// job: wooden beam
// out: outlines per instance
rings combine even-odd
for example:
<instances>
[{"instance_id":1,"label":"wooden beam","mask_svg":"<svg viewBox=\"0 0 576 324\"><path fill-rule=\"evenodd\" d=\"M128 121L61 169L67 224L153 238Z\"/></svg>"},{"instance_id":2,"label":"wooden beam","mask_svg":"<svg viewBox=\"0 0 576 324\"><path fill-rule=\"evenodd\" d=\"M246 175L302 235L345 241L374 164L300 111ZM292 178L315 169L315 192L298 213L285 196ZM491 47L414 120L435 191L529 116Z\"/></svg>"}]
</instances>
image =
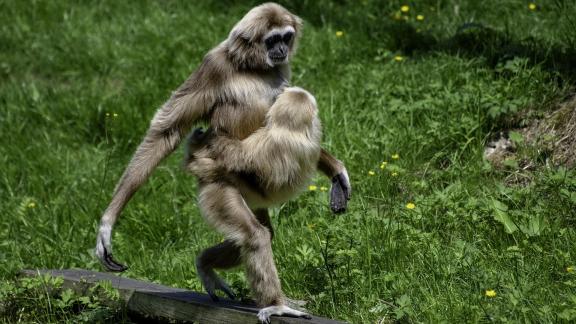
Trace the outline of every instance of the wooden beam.
<instances>
[{"instance_id":1,"label":"wooden beam","mask_svg":"<svg viewBox=\"0 0 576 324\"><path fill-rule=\"evenodd\" d=\"M254 305L246 304L223 298L218 302L213 302L208 295L186 290L123 277L112 274L79 269L71 269L67 270L24 270L20 273L26 276L35 276L47 274L56 277L63 277L65 288L72 288L80 294L88 292L89 287L100 281L109 281L114 288L118 289L129 311L133 311L144 316L196 323L258 323L256 315L259 309ZM272 316L271 322L277 324L307 323L312 324L333 324L344 323L328 319L314 316L309 320L298 318Z\"/></svg>"}]
</instances>

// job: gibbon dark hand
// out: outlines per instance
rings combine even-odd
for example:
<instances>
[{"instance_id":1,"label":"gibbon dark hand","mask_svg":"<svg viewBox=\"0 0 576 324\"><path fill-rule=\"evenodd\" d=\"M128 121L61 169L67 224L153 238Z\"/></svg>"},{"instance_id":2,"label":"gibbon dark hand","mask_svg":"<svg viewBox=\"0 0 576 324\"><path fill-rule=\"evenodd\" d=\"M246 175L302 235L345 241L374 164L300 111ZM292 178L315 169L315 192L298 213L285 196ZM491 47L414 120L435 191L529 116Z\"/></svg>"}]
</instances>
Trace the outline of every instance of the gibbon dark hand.
<instances>
[{"instance_id":1,"label":"gibbon dark hand","mask_svg":"<svg viewBox=\"0 0 576 324\"><path fill-rule=\"evenodd\" d=\"M347 203L351 196L351 188L348 176L346 172L341 172L332 178L332 184L330 196L330 207L333 213L337 214L345 212L347 208Z\"/></svg>"},{"instance_id":2,"label":"gibbon dark hand","mask_svg":"<svg viewBox=\"0 0 576 324\"><path fill-rule=\"evenodd\" d=\"M99 235L97 242L98 247L96 252L101 263L108 271L115 272L122 272L128 269L128 267L116 261L113 257L109 247L106 249L105 243Z\"/></svg>"}]
</instances>

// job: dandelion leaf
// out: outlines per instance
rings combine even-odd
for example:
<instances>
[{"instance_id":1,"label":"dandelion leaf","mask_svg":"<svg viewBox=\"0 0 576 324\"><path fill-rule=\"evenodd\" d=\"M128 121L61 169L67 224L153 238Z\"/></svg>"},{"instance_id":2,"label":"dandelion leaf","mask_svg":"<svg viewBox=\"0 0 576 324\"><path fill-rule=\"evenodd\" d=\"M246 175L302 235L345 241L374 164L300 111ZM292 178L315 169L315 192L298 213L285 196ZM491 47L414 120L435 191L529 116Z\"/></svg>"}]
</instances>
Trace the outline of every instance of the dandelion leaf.
<instances>
[{"instance_id":1,"label":"dandelion leaf","mask_svg":"<svg viewBox=\"0 0 576 324\"><path fill-rule=\"evenodd\" d=\"M494 213L493 215L494 219L503 224L506 232L510 234L519 229L514 222L510 218L507 212L508 209L506 205L499 201L495 199L492 200L492 205Z\"/></svg>"}]
</instances>

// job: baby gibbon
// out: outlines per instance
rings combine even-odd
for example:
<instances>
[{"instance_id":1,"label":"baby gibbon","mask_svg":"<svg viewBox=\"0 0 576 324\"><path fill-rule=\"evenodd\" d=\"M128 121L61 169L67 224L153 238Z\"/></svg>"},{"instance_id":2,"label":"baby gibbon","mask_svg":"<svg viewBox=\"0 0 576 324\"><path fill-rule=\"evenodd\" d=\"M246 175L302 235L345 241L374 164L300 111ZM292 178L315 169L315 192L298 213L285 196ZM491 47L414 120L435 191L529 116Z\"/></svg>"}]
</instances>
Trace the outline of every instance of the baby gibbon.
<instances>
[{"instance_id":1,"label":"baby gibbon","mask_svg":"<svg viewBox=\"0 0 576 324\"><path fill-rule=\"evenodd\" d=\"M198 177L200 182L229 181L237 186L250 209L265 208L285 202L293 198L302 191L316 172L321 149L320 144L322 133L315 98L306 90L296 87L291 87L284 90L266 114L265 125L243 140L222 136L215 137L208 133L202 134L197 131L189 137L187 154L185 160L186 169ZM206 141L210 144L198 149L199 141Z\"/></svg>"}]
</instances>

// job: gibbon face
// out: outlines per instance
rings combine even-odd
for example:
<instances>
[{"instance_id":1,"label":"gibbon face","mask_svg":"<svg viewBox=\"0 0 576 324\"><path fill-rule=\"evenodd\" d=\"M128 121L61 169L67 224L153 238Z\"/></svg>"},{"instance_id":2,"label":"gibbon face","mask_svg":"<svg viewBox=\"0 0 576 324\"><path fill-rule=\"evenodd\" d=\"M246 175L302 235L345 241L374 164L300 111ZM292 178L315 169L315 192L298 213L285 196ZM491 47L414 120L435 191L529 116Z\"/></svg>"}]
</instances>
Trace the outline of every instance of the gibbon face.
<instances>
[{"instance_id":1,"label":"gibbon face","mask_svg":"<svg viewBox=\"0 0 576 324\"><path fill-rule=\"evenodd\" d=\"M266 3L252 9L235 25L230 34L227 41L227 46L229 58L240 68L249 69L267 69L288 64L295 51L297 41L302 23L301 19L279 5L274 3Z\"/></svg>"},{"instance_id":2,"label":"gibbon face","mask_svg":"<svg viewBox=\"0 0 576 324\"><path fill-rule=\"evenodd\" d=\"M264 36L263 41L266 47L267 55L267 62L269 66L273 67L277 65L282 65L288 63L288 57L291 50L295 32L294 28L291 26L285 26L284 28L274 29Z\"/></svg>"}]
</instances>

